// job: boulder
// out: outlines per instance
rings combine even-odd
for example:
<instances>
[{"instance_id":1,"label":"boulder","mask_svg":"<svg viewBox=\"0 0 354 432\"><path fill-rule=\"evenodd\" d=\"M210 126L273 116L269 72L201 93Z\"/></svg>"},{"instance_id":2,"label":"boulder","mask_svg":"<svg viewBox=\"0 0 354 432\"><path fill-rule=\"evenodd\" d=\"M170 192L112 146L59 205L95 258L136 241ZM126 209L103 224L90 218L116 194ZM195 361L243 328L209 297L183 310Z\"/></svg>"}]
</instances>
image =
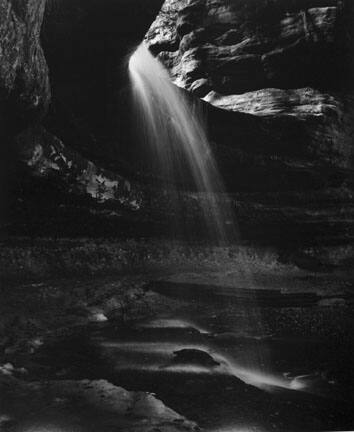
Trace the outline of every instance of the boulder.
<instances>
[{"instance_id":1,"label":"boulder","mask_svg":"<svg viewBox=\"0 0 354 432\"><path fill-rule=\"evenodd\" d=\"M221 364L213 359L211 355L204 351L197 349L183 349L174 352L174 357L173 362L179 364L192 364L204 367L215 367Z\"/></svg>"}]
</instances>

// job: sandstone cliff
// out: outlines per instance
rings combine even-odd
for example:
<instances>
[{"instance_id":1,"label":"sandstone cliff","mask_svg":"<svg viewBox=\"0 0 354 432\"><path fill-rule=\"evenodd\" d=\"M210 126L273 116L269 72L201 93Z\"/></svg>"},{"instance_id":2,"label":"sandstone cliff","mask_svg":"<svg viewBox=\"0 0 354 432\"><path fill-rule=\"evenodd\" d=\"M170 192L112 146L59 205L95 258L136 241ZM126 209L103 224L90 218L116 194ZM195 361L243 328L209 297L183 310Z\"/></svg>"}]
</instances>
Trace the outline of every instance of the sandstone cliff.
<instances>
[{"instance_id":1,"label":"sandstone cliff","mask_svg":"<svg viewBox=\"0 0 354 432\"><path fill-rule=\"evenodd\" d=\"M312 237L316 230L321 239L351 239L353 234L353 217L354 95L352 78L354 52L353 37L354 8L350 1L322 0L252 0L248 1L234 0L166 0L160 12L144 39L151 50L167 67L175 84L205 101L208 114L209 131L219 163L229 190L238 192L238 198L248 210L237 212L244 232L260 235L269 229L271 238L281 237L282 230L288 238L295 234L300 242Z\"/></svg>"},{"instance_id":2,"label":"sandstone cliff","mask_svg":"<svg viewBox=\"0 0 354 432\"><path fill-rule=\"evenodd\" d=\"M163 62L170 71L175 83L215 106L232 112L251 114L256 127L246 139L230 140L227 144L234 148L244 148L246 153L254 153L298 167L313 166L324 166L353 169L353 103L354 99L353 86L346 78L350 69L347 59L351 57L349 16L354 17L352 8L339 1L276 1L270 2L262 0L242 1L208 1L192 0L183 2L167 0L146 37L149 47ZM236 128L247 129L247 118L243 116L243 123L237 121ZM261 138L264 142L263 150L253 144Z\"/></svg>"}]
</instances>

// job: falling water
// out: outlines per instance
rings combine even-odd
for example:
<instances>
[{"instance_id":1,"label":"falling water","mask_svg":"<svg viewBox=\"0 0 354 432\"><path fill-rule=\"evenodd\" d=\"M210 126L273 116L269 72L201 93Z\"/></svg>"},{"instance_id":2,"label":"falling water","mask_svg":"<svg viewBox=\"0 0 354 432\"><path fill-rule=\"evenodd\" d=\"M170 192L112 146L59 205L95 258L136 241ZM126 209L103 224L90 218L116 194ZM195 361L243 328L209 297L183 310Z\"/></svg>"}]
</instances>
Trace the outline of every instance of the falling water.
<instances>
[{"instance_id":1,"label":"falling water","mask_svg":"<svg viewBox=\"0 0 354 432\"><path fill-rule=\"evenodd\" d=\"M206 130L200 104L191 102L182 90L174 85L166 69L150 52L145 44L141 44L129 59L129 70L136 111L137 126L160 175L168 179L170 183L179 185L181 179L188 178L188 186L197 193L198 201L201 211L201 221L207 230L207 238L220 246L228 246L235 242L237 230L230 202L225 193L224 185L215 160L211 146L206 134ZM256 350L249 355L249 365L251 372L242 372L247 379L257 381L265 381L261 372L268 361L268 352L265 348L260 351ZM260 321L260 315L255 301L253 312L248 308L245 316L251 326ZM252 285L251 270L244 265L243 272L245 279L248 279L248 286ZM181 213L183 194L174 193L178 202L176 208ZM258 373L255 379L251 371Z\"/></svg>"},{"instance_id":2,"label":"falling water","mask_svg":"<svg viewBox=\"0 0 354 432\"><path fill-rule=\"evenodd\" d=\"M202 219L207 229L209 237L219 244L224 244L233 240L235 236L235 226L230 205L224 193L224 185L218 170L211 146L208 140L201 110L196 104L192 104L182 92L171 81L169 74L161 63L150 52L143 42L129 60L129 70L133 93L138 115L139 127L142 131L144 142L148 145L150 153L157 165L158 172L173 183L187 178L193 190L197 192L202 213Z\"/></svg>"}]
</instances>

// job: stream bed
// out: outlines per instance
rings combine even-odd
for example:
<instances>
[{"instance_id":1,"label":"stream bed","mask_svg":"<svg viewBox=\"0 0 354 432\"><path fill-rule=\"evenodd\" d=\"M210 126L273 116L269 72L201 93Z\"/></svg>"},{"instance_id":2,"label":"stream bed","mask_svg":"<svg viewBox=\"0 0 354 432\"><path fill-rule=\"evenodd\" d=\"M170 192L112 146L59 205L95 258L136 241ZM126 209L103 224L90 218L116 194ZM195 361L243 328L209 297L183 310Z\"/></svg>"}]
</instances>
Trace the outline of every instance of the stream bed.
<instances>
[{"instance_id":1,"label":"stream bed","mask_svg":"<svg viewBox=\"0 0 354 432\"><path fill-rule=\"evenodd\" d=\"M170 281L146 284L146 292L159 304L158 311L140 320L126 324L108 321L90 324L81 335L53 340L40 348L31 360L39 366L38 371L42 379L103 379L129 390L152 393L166 405L208 431L264 431L351 430L354 426L352 387L353 370L351 360L353 343L351 331L352 305L350 301L332 302L308 293L297 292L287 296L276 290L258 292L245 289L232 289L200 284L193 296L193 287L183 282L176 283L172 291Z\"/></svg>"}]
</instances>

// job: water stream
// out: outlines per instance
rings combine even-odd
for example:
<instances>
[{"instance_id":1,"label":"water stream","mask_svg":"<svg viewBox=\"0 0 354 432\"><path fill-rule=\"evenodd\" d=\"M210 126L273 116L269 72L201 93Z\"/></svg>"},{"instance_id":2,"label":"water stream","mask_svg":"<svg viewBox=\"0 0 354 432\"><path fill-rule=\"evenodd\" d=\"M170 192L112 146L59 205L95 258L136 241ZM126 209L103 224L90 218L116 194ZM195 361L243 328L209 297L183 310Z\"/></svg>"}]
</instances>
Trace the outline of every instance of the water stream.
<instances>
[{"instance_id":1,"label":"water stream","mask_svg":"<svg viewBox=\"0 0 354 432\"><path fill-rule=\"evenodd\" d=\"M160 298L164 305L155 315L123 325L119 322L109 321L96 324L89 328L87 334L73 336L73 340L55 341L37 351L38 359L43 366L43 379L47 373L60 379L104 379L113 384L131 390L153 393L169 407L197 423L209 432L245 430L263 432L289 430L333 430L328 426L347 416L352 407L344 398L346 389L331 370L335 370L338 359L332 342L318 336L304 337L299 334L273 335L259 329L257 334L251 326L247 329L239 325L246 310L231 301L227 305L187 302L181 297L180 301L170 303L167 298ZM255 353L265 351L272 360L272 370L260 361L257 366L249 360L254 359ZM317 306L308 311L312 314L322 314L322 307ZM282 311L274 305L269 312L273 315ZM73 360L72 352L77 353Z\"/></svg>"}]
</instances>

